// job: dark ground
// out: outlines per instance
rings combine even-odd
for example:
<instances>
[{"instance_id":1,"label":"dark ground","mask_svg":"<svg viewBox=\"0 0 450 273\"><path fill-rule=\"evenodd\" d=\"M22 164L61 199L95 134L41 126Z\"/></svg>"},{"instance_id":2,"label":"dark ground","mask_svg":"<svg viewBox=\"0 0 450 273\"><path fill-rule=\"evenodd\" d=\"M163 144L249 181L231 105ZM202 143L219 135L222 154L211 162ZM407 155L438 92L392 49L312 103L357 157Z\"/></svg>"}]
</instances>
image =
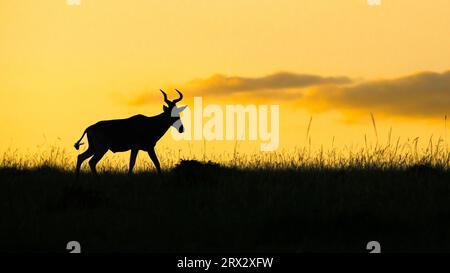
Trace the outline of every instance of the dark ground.
<instances>
[{"instance_id":1,"label":"dark ground","mask_svg":"<svg viewBox=\"0 0 450 273\"><path fill-rule=\"evenodd\" d=\"M262 170L240 170L193 162L185 162L161 177L153 173L141 173L129 177L123 174L105 173L98 179L86 173L77 182L73 174L50 168L30 170L0 169L0 252L64 252L68 241L76 240L81 243L83 252L365 252L367 241L379 240L383 252L433 252L450 251L450 171L421 166L402 170L356 169L336 170L311 169Z\"/></svg>"}]
</instances>

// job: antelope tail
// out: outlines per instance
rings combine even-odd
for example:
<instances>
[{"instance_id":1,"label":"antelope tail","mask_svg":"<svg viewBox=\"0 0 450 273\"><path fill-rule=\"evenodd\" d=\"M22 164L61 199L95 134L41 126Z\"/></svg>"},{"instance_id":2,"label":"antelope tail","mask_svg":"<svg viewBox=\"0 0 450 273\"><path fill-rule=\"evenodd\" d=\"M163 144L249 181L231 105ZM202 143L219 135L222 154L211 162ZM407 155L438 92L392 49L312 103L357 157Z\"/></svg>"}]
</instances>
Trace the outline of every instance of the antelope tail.
<instances>
[{"instance_id":1,"label":"antelope tail","mask_svg":"<svg viewBox=\"0 0 450 273\"><path fill-rule=\"evenodd\" d=\"M86 133L86 130L85 130L82 135L80 139L74 144L75 149L78 150L79 150L80 145L82 145L85 143L80 143L80 142L83 138Z\"/></svg>"}]
</instances>

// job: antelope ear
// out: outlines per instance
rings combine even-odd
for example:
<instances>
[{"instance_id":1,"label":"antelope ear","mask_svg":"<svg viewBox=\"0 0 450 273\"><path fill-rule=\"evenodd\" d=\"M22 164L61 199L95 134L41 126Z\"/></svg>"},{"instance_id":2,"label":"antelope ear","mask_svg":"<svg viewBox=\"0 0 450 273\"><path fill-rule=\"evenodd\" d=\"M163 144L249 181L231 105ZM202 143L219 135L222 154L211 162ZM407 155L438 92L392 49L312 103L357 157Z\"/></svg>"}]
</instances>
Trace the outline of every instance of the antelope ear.
<instances>
[{"instance_id":1,"label":"antelope ear","mask_svg":"<svg viewBox=\"0 0 450 273\"><path fill-rule=\"evenodd\" d=\"M164 105L163 107L163 111L166 112L168 111L168 107Z\"/></svg>"},{"instance_id":2,"label":"antelope ear","mask_svg":"<svg viewBox=\"0 0 450 273\"><path fill-rule=\"evenodd\" d=\"M187 109L187 105L182 106L178 107L177 108L177 112L179 113L183 111L183 109L184 111L186 107Z\"/></svg>"},{"instance_id":3,"label":"antelope ear","mask_svg":"<svg viewBox=\"0 0 450 273\"><path fill-rule=\"evenodd\" d=\"M172 115L174 117L178 117L181 111L182 112L187 106L188 105L183 105L185 106L177 107L176 106L172 108L171 116Z\"/></svg>"}]
</instances>

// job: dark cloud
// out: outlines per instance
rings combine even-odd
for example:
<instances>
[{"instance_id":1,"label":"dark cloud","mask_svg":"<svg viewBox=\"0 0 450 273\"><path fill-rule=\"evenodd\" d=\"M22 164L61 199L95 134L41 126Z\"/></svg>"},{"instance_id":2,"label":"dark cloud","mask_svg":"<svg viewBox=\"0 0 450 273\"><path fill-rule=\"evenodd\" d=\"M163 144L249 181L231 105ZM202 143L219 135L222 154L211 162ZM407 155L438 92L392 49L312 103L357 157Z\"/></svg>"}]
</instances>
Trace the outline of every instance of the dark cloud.
<instances>
[{"instance_id":1,"label":"dark cloud","mask_svg":"<svg viewBox=\"0 0 450 273\"><path fill-rule=\"evenodd\" d=\"M249 92L261 92L282 89L302 88L319 85L328 84L344 84L351 83L351 79L346 77L324 77L315 75L288 73L287 71L257 78L240 77L236 76L231 77L222 75L215 75L207 79L194 80L187 84L188 88L193 90L196 94L211 95L228 95L236 93Z\"/></svg>"},{"instance_id":2,"label":"dark cloud","mask_svg":"<svg viewBox=\"0 0 450 273\"><path fill-rule=\"evenodd\" d=\"M189 97L197 96L222 97L240 95L239 99L247 97L254 98L255 94L259 98L273 100L283 100L291 102L295 101L302 107L315 111L339 111L354 117L355 112L372 112L398 116L425 117L442 117L448 114L450 109L450 71L442 73L425 72L393 79L377 80L354 82L348 77L325 77L314 75L289 73L285 72L257 78L239 77L230 77L222 75L216 75L206 79L200 79L194 80L181 87ZM159 100L161 95L157 92L143 92L132 100L129 104L140 105Z\"/></svg>"},{"instance_id":3,"label":"dark cloud","mask_svg":"<svg viewBox=\"0 0 450 273\"><path fill-rule=\"evenodd\" d=\"M450 71L441 73L426 72L389 80L384 80L370 81L351 86L330 86L318 88L307 96L302 98L302 104L311 109L318 110L339 110L344 111L348 110L367 111L376 111L388 114L406 116L442 117L448 113L450 109Z\"/></svg>"},{"instance_id":4,"label":"dark cloud","mask_svg":"<svg viewBox=\"0 0 450 273\"><path fill-rule=\"evenodd\" d=\"M307 87L331 84L335 85L348 84L353 81L347 77L324 77L316 75L304 74L298 74L286 72L281 72L266 76L254 78L234 76L227 76L218 74L205 79L196 79L191 81L184 85L178 85L177 88L186 91L191 96L223 97L238 94L257 94L260 98L283 99L287 99L298 98L302 94L297 90ZM141 105L149 103L156 100L159 93L144 91L127 102L131 105Z\"/></svg>"}]
</instances>

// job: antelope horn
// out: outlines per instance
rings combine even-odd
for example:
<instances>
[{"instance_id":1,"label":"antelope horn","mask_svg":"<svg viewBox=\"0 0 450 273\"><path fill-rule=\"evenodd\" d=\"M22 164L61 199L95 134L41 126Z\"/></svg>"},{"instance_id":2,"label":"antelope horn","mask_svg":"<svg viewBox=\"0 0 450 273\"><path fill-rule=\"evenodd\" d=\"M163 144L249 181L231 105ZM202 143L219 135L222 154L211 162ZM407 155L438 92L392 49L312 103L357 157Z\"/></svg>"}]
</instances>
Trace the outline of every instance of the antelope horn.
<instances>
[{"instance_id":1,"label":"antelope horn","mask_svg":"<svg viewBox=\"0 0 450 273\"><path fill-rule=\"evenodd\" d=\"M183 98L183 96L181 92L177 89L175 89L178 93L179 94L179 98L172 101L175 103L176 103L182 100Z\"/></svg>"},{"instance_id":2,"label":"antelope horn","mask_svg":"<svg viewBox=\"0 0 450 273\"><path fill-rule=\"evenodd\" d=\"M162 93L163 94L165 103L169 104L170 101L168 100L167 95L161 88L160 90Z\"/></svg>"}]
</instances>

